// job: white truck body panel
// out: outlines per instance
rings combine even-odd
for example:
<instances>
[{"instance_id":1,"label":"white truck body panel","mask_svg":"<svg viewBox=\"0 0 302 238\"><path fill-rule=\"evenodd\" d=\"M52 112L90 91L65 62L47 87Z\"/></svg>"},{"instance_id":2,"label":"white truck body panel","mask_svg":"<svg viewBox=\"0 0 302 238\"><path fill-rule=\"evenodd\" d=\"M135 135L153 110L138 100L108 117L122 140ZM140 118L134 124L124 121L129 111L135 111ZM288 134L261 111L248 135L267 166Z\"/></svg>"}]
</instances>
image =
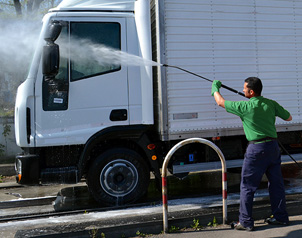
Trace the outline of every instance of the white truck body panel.
<instances>
[{"instance_id":1,"label":"white truck body panel","mask_svg":"<svg viewBox=\"0 0 302 238\"><path fill-rule=\"evenodd\" d=\"M212 80L221 80L223 84L242 92L244 79L251 76L259 77L262 81L264 87L262 95L277 101L292 114L293 119L290 123L277 119L276 123L277 131L300 130L302 121L300 92L302 88L302 79L301 35L302 17L299 13L302 9L302 2L271 0L264 1L258 0L231 1L220 0L210 1L188 0L167 0L157 1L159 12L157 22L152 24L159 24L158 35L159 43L157 60L162 63L181 67ZM202 137L225 136L243 134L242 125L239 117L226 113L224 109L217 106L211 94L211 83L173 68L166 68L159 72L158 92L162 92L159 96L159 129L163 140L186 138L194 136ZM226 100L247 100L242 97L221 88L222 94Z\"/></svg>"},{"instance_id":2,"label":"white truck body panel","mask_svg":"<svg viewBox=\"0 0 302 238\"><path fill-rule=\"evenodd\" d=\"M135 17L137 29L138 42L139 50L139 55L143 58L148 60L152 60L152 54L151 31L150 14L149 5L149 1L137 1L135 4ZM141 80L142 102L142 124L154 124L153 103L153 91L152 74L152 70L151 66L145 65L147 66L141 67L141 74L140 76Z\"/></svg>"},{"instance_id":3,"label":"white truck body panel","mask_svg":"<svg viewBox=\"0 0 302 238\"><path fill-rule=\"evenodd\" d=\"M27 108L31 108L30 117L34 119L30 121L32 130L33 133L35 129L35 121L34 123L35 113L34 109L35 107L35 97L34 93L35 86L34 86L37 76L38 70L40 66L42 47L41 47L43 39L44 33L45 35L46 27L42 28L38 43L31 65L27 79L19 86L17 92L16 96L15 109L15 132L16 144L21 147L29 147L27 146L34 147L35 145L35 137L32 132L28 139L27 126ZM48 22L49 20L54 14L48 14L43 18L43 22Z\"/></svg>"}]
</instances>

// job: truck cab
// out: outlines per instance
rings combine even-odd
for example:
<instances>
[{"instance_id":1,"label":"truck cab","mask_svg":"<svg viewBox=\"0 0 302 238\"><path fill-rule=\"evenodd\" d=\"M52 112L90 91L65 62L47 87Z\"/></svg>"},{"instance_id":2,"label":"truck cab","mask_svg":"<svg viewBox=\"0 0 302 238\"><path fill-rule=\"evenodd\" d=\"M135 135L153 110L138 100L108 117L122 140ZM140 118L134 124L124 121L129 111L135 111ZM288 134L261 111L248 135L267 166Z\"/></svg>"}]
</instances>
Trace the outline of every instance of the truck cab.
<instances>
[{"instance_id":1,"label":"truck cab","mask_svg":"<svg viewBox=\"0 0 302 238\"><path fill-rule=\"evenodd\" d=\"M83 1L79 3L65 0L56 8L51 10L44 18L39 42L27 79L18 89L15 110L16 141L18 145L24 149L24 153L16 157L17 182L26 184L45 183L78 183L83 175L87 175L87 182L97 201L113 204L116 197L124 197L126 202L136 199L146 192L151 167L148 158L152 156L149 151L129 149L139 147L138 143L147 143L142 138L143 133L153 122L152 74L150 66L140 65L128 65L119 53L139 56L146 59L151 59L151 39L148 1L105 1Z\"/></svg>"}]
</instances>

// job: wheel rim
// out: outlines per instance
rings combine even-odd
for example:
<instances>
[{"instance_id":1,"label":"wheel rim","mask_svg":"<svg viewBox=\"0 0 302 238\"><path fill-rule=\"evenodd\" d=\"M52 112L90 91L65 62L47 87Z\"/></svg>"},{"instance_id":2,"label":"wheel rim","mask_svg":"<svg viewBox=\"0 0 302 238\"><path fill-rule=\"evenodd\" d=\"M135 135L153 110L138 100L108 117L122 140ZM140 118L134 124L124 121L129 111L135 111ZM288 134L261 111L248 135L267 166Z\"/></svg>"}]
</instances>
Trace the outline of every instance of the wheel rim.
<instances>
[{"instance_id":1,"label":"wheel rim","mask_svg":"<svg viewBox=\"0 0 302 238\"><path fill-rule=\"evenodd\" d=\"M111 162L106 165L102 170L100 176L100 183L102 187L105 192L112 196L118 197L127 195L134 190L137 184L138 180L138 173L136 168L131 162L122 159L118 159Z\"/></svg>"}]
</instances>

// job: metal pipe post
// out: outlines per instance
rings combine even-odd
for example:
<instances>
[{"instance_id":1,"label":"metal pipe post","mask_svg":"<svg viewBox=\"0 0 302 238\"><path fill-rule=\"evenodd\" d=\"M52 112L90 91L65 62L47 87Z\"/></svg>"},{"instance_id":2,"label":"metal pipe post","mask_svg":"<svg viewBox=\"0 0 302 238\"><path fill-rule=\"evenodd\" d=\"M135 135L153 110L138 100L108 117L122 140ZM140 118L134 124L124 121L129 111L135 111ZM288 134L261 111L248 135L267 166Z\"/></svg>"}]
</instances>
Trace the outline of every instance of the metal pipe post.
<instances>
[{"instance_id":1,"label":"metal pipe post","mask_svg":"<svg viewBox=\"0 0 302 238\"><path fill-rule=\"evenodd\" d=\"M222 167L222 186L223 208L223 224L226 224L227 220L227 171L225 159L223 154L219 148L213 143L207 140L200 138L191 138L182 141L177 144L173 147L171 149L166 156L162 167L162 188L163 210L163 229L164 233L168 233L168 210L167 187L167 170L168 164L172 156L178 149L187 144L194 143L200 143L205 144L213 148L218 155L221 161Z\"/></svg>"}]
</instances>

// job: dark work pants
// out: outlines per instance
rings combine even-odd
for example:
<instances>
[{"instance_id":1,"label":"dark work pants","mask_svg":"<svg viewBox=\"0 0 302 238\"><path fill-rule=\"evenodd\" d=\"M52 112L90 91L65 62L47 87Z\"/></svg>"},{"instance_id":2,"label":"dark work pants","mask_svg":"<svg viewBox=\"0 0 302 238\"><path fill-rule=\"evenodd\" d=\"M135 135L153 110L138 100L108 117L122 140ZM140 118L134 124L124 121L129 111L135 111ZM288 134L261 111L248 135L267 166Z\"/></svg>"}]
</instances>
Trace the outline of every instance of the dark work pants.
<instances>
[{"instance_id":1,"label":"dark work pants","mask_svg":"<svg viewBox=\"0 0 302 238\"><path fill-rule=\"evenodd\" d=\"M288 215L286 211L286 203L285 198L284 183L281 171L281 159L279 146L277 140L258 144L249 144L247 148L242 168L240 192L240 209L239 222L245 227L250 227L254 226L254 221L252 217L252 213L254 194L262 179L264 172L268 179L269 183L268 185L271 205L272 213L277 220L283 222L288 222Z\"/></svg>"}]
</instances>

